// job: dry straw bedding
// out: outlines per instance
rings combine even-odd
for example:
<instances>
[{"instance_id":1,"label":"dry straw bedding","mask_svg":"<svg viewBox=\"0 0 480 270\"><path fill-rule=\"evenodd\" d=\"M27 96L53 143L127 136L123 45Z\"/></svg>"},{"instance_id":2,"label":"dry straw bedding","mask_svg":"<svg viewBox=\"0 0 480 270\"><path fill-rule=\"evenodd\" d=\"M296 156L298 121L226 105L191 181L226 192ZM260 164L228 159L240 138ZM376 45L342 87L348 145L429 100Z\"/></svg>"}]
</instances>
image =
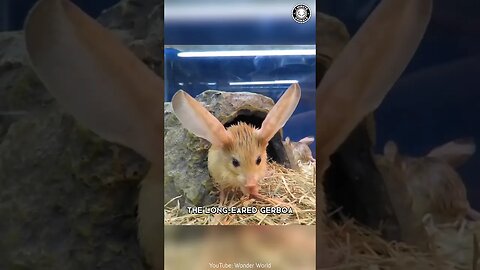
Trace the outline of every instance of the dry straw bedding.
<instances>
[{"instance_id":1,"label":"dry straw bedding","mask_svg":"<svg viewBox=\"0 0 480 270\"><path fill-rule=\"evenodd\" d=\"M406 244L392 241L387 241L382 238L379 233L363 227L357 224L353 220L349 220L340 225L332 222L328 224L328 228L325 234L329 241L329 248L335 258L330 266L320 268L325 270L342 269L395 270L430 270L465 269L458 266L444 258L437 256L432 252L422 251Z\"/></svg>"},{"instance_id":2,"label":"dry straw bedding","mask_svg":"<svg viewBox=\"0 0 480 270\"><path fill-rule=\"evenodd\" d=\"M189 214L186 209L181 207L176 197L165 205L164 216L166 225L215 225L219 224L242 225L314 225L316 218L315 212L316 202L315 188L316 189L315 165L314 161L309 163L299 164L300 168L298 171L286 168L276 163L268 163L268 175L260 184L261 186L260 193L268 198L274 198L278 202L268 202L245 198L238 192L229 192L223 206L230 207L245 207L252 206L259 209L257 213L253 214L209 214L201 213ZM292 209L293 214L267 214L261 213L259 208L266 207L275 207L275 206L288 208ZM214 207L219 206L219 199L213 204L205 207Z\"/></svg>"}]
</instances>

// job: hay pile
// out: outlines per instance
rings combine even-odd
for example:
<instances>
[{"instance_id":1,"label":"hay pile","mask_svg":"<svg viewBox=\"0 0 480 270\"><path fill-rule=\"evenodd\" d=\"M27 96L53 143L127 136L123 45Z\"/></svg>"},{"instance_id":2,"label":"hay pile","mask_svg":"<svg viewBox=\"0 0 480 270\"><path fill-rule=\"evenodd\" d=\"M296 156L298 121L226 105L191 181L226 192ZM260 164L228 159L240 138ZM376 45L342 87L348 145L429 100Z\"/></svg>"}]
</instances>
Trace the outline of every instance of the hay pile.
<instances>
[{"instance_id":1,"label":"hay pile","mask_svg":"<svg viewBox=\"0 0 480 270\"><path fill-rule=\"evenodd\" d=\"M319 269L331 270L342 269L394 270L423 270L436 269L440 270L455 269L466 269L435 254L434 252L422 251L406 244L395 242L389 242L383 239L379 233L363 227L357 224L352 220L350 220L341 225L332 222L328 224L328 232L325 233L329 243L329 254L333 254L333 259L325 264L329 264Z\"/></svg>"},{"instance_id":2,"label":"hay pile","mask_svg":"<svg viewBox=\"0 0 480 270\"><path fill-rule=\"evenodd\" d=\"M314 161L309 163L299 163L299 171L288 169L276 163L268 163L268 175L260 184L261 186L260 193L268 198L274 198L285 203L278 204L278 203L260 201L252 199L242 198L240 192L228 194L226 201L222 206L231 207L253 206L257 208L277 206L282 207L291 207L293 214L266 214L258 212L254 214L221 214L189 213L185 207L181 208L177 197L165 204L164 213L165 225L216 225L220 224L239 225L314 225L316 220L316 196L315 192L316 188L316 165ZM213 204L205 207L212 207L219 206L219 199Z\"/></svg>"}]
</instances>

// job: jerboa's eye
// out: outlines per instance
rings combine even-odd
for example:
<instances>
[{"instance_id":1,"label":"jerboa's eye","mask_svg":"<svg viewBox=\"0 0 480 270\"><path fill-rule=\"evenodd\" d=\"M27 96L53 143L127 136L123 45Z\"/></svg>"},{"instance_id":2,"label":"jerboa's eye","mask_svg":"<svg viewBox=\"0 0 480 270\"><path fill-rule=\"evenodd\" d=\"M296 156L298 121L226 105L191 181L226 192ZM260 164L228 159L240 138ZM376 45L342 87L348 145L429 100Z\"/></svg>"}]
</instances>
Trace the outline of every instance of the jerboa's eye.
<instances>
[{"instance_id":1,"label":"jerboa's eye","mask_svg":"<svg viewBox=\"0 0 480 270\"><path fill-rule=\"evenodd\" d=\"M240 165L240 163L237 159L233 158L232 161L233 166L235 167L239 167Z\"/></svg>"}]
</instances>

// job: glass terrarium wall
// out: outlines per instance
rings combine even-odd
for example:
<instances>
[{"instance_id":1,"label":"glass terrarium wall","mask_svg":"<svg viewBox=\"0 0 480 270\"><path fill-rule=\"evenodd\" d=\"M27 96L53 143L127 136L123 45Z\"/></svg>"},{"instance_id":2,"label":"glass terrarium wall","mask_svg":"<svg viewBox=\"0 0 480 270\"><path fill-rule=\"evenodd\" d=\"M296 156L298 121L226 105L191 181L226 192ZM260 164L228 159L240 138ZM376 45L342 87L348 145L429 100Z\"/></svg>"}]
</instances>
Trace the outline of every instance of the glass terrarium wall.
<instances>
[{"instance_id":1,"label":"glass terrarium wall","mask_svg":"<svg viewBox=\"0 0 480 270\"><path fill-rule=\"evenodd\" d=\"M258 93L270 97L276 102L291 84L298 82L302 90L302 96L298 106L291 118L284 127L284 137L289 136L292 140L297 141L307 136L315 136L315 45L283 45L277 46L263 45L259 46L251 45L174 45L165 47L165 100L170 101L177 90L184 90L194 97L206 90L237 91L242 91ZM313 154L315 152L315 143L310 145Z\"/></svg>"}]
</instances>

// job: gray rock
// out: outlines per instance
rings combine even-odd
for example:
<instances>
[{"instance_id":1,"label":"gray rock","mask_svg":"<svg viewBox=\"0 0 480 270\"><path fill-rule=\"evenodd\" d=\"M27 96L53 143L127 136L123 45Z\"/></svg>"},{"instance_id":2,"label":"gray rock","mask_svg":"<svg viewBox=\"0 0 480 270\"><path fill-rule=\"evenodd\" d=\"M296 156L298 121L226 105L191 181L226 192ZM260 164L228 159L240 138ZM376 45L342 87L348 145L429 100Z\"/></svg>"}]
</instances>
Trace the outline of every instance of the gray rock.
<instances>
[{"instance_id":1,"label":"gray rock","mask_svg":"<svg viewBox=\"0 0 480 270\"><path fill-rule=\"evenodd\" d=\"M11 124L0 144L0 232L0 269L93 269L97 267L104 269L142 269L142 255L137 243L135 203L138 195L137 184L146 172L147 167L143 159L130 150L105 142L87 130L77 125L73 118L63 114L52 104L43 109L36 110Z\"/></svg>"},{"instance_id":2,"label":"gray rock","mask_svg":"<svg viewBox=\"0 0 480 270\"><path fill-rule=\"evenodd\" d=\"M23 36L21 32L5 32L0 34L0 142L12 123L25 116L31 111L40 108L53 101L51 95L43 88L41 83L33 71L27 65L28 63Z\"/></svg>"},{"instance_id":3,"label":"gray rock","mask_svg":"<svg viewBox=\"0 0 480 270\"><path fill-rule=\"evenodd\" d=\"M19 66L27 62L27 57L25 49L25 45L23 37L23 32L0 32L0 48L3 48L0 51L0 71L6 68L10 68L12 66Z\"/></svg>"},{"instance_id":4,"label":"gray rock","mask_svg":"<svg viewBox=\"0 0 480 270\"><path fill-rule=\"evenodd\" d=\"M113 29L125 29L134 30L137 38L144 38L148 32L145 32L147 28L139 29L146 26L145 23L148 19L150 13L158 6L163 8L163 1L155 0L122 0L113 6L103 11L97 19L102 24L108 28ZM160 19L163 20L163 13Z\"/></svg>"},{"instance_id":5,"label":"gray rock","mask_svg":"<svg viewBox=\"0 0 480 270\"><path fill-rule=\"evenodd\" d=\"M209 193L214 188L207 169L207 156L210 145L208 141L197 137L183 128L173 112L170 103L165 103L164 133L165 163L165 203L178 195L185 195L185 204L204 205L212 202L216 199ZM273 100L265 96L259 94L243 92L227 92L208 90L196 97L219 121L228 126L239 121L247 122L259 127L265 116L274 104ZM282 142L281 130L270 142L267 151L270 157L282 164L289 166L288 160Z\"/></svg>"},{"instance_id":6,"label":"gray rock","mask_svg":"<svg viewBox=\"0 0 480 270\"><path fill-rule=\"evenodd\" d=\"M135 54L147 65L160 76L163 77L164 72L163 65L163 30L164 24L163 1L153 0L122 0L117 4L106 10L98 17L98 21L107 27L120 33L120 37Z\"/></svg>"},{"instance_id":7,"label":"gray rock","mask_svg":"<svg viewBox=\"0 0 480 270\"><path fill-rule=\"evenodd\" d=\"M98 267L105 269L143 269L142 255L136 240L136 214L137 186L140 179L145 175L148 165L143 159L131 150L104 141L91 132L77 125L73 118L62 113L51 96L28 65L23 48L23 37L18 33L1 33L0 44L6 48L2 50L0 81L0 217L0 269L91 269Z\"/></svg>"},{"instance_id":8,"label":"gray rock","mask_svg":"<svg viewBox=\"0 0 480 270\"><path fill-rule=\"evenodd\" d=\"M317 12L317 19L316 24L317 32L316 36L317 50L317 64L319 60L320 60L324 66L329 66L333 60L343 49L349 40L350 36L346 27L343 23L336 18L319 12Z\"/></svg>"},{"instance_id":9,"label":"gray rock","mask_svg":"<svg viewBox=\"0 0 480 270\"><path fill-rule=\"evenodd\" d=\"M149 165L143 158L131 150L105 141L77 123L72 117L64 113L28 65L22 32L0 33L0 217L0 269L145 269L142 252L137 241L136 209L139 183L146 173ZM133 42L141 43L143 39L134 39L133 29L118 28L112 30L128 46ZM156 48L152 46L147 49L156 52L142 55L158 55L163 53L161 45ZM161 61L156 59L158 66Z\"/></svg>"}]
</instances>

